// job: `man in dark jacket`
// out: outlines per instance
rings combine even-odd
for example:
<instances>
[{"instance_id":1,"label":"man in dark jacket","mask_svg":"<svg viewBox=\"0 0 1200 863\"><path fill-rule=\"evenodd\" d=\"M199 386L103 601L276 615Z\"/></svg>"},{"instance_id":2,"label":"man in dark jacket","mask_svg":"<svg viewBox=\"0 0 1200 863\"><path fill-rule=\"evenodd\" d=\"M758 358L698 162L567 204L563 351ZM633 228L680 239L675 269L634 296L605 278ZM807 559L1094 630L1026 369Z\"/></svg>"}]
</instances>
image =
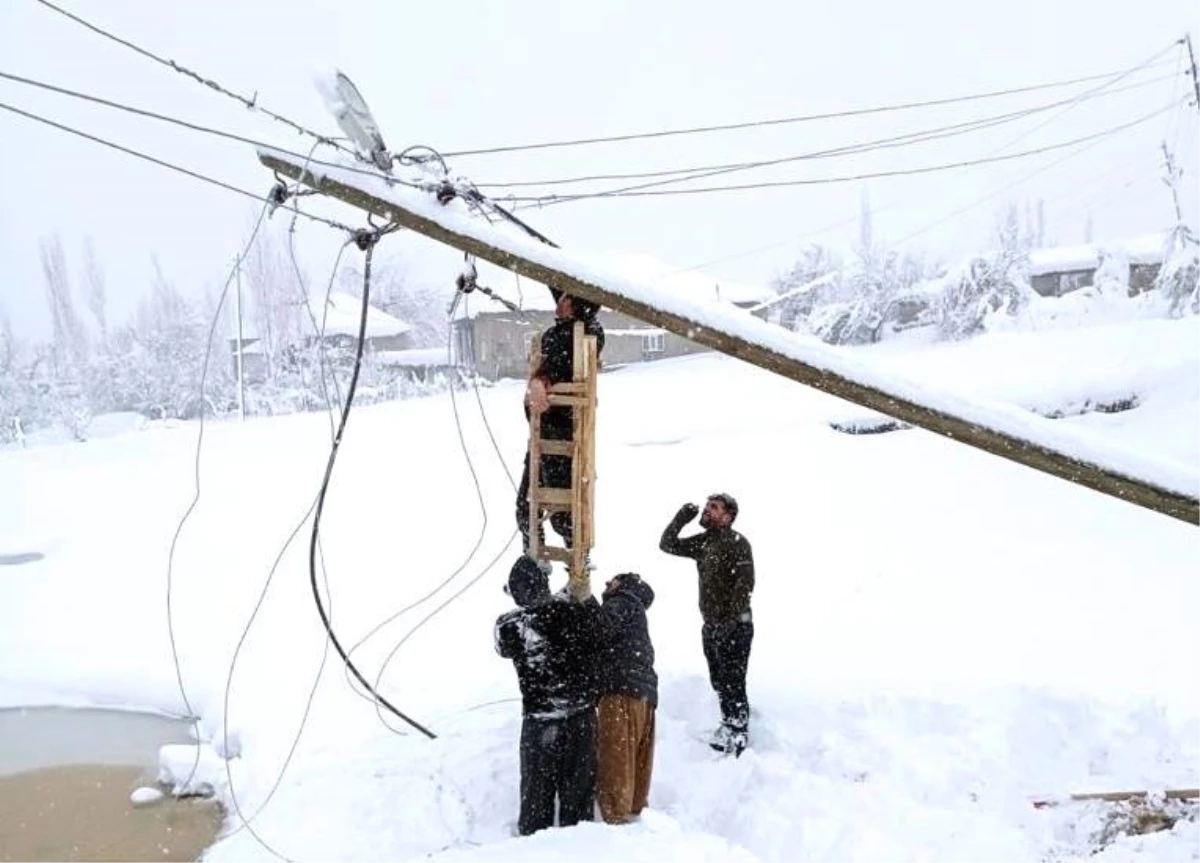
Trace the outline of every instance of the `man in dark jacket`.
<instances>
[{"instance_id":1,"label":"man in dark jacket","mask_svg":"<svg viewBox=\"0 0 1200 863\"><path fill-rule=\"evenodd\" d=\"M654 650L650 637L646 612L654 600L654 590L635 573L623 573L610 579L603 594L601 622L604 630L603 649L600 661L600 698L598 708L597 798L603 819L610 824L624 824L641 813L647 802L653 764L657 694L657 677L654 667Z\"/></svg>"},{"instance_id":2,"label":"man in dark jacket","mask_svg":"<svg viewBox=\"0 0 1200 863\"><path fill-rule=\"evenodd\" d=\"M596 602L582 603L551 596L547 575L529 557L522 555L511 569L507 590L519 607L499 617L494 629L495 647L500 656L513 660L522 696L523 717L520 745L520 801L518 832L524 836L553 825L557 797L560 827L592 819L595 782L595 705L597 693L597 660L601 646L600 611Z\"/></svg>"},{"instance_id":3,"label":"man in dark jacket","mask_svg":"<svg viewBox=\"0 0 1200 863\"><path fill-rule=\"evenodd\" d=\"M551 289L556 301L556 323L541 335L540 360L530 377L525 398L525 413L527 421L532 413L540 416L541 437L545 440L568 441L573 437L572 407L562 405L548 406L548 386L568 382L574 379L574 322L584 322L585 334L597 337L597 358L603 348L605 339L603 329L597 318L599 307L594 303ZM573 461L570 456L542 455L539 466L541 485L552 488L570 488ZM531 518L528 500L530 469L527 445L523 474L516 498L516 522L523 536L524 548L528 549ZM573 539L573 524L569 512L551 513L551 525L569 548Z\"/></svg>"},{"instance_id":4,"label":"man in dark jacket","mask_svg":"<svg viewBox=\"0 0 1200 863\"><path fill-rule=\"evenodd\" d=\"M699 508L692 503L684 504L664 531L660 543L663 552L696 560L699 577L699 604L703 622L702 642L711 684L718 697L722 714L722 723L715 733L711 745L716 749L739 755L747 743L749 708L745 681L754 630L750 604L755 579L752 551L749 542L731 526L738 513L737 501L729 495L721 493L708 498L700 523L705 532L680 539L680 530L698 514Z\"/></svg>"}]
</instances>

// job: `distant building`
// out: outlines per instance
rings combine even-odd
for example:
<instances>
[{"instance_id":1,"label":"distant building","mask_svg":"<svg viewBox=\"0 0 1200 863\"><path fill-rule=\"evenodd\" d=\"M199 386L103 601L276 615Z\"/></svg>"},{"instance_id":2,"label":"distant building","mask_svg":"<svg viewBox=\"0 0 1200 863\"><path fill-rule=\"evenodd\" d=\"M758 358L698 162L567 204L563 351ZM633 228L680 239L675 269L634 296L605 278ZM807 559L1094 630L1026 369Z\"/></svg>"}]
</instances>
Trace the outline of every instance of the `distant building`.
<instances>
[{"instance_id":1,"label":"distant building","mask_svg":"<svg viewBox=\"0 0 1200 863\"><path fill-rule=\"evenodd\" d=\"M299 315L300 338L279 352L283 354L311 348L319 342L327 348L347 348L355 345L360 327L362 307L361 299L348 293L333 291L327 296L312 296L308 312L302 310ZM385 352L405 351L411 348L412 326L372 305L368 307L364 351L369 355ZM252 331L244 330L242 346L243 374L247 384L261 383L266 380L268 369L266 349L260 335ZM238 339L233 337L229 340L233 373L237 374Z\"/></svg>"},{"instance_id":2,"label":"distant building","mask_svg":"<svg viewBox=\"0 0 1200 863\"><path fill-rule=\"evenodd\" d=\"M1129 267L1128 286L1129 297L1153 288L1164 259L1166 236L1161 233L1127 239L1035 250L1029 254L1029 272L1031 288L1040 295L1049 297L1060 296L1093 284L1096 272L1107 259L1114 258Z\"/></svg>"},{"instance_id":3,"label":"distant building","mask_svg":"<svg viewBox=\"0 0 1200 863\"><path fill-rule=\"evenodd\" d=\"M544 285L526 280L516 283L506 274L488 287L520 307L519 314L484 296L472 293L458 309L454 323L455 357L486 378L525 377L529 371L529 349L534 336L554 323L553 298ZM598 262L614 273L659 287L666 292L691 299L727 303L748 310L773 296L770 290L731 283L694 273L655 279L656 275L669 269L651 258L639 255L617 255ZM606 309L599 313L606 337L601 366L608 368L629 363L644 362L708 350L704 346L618 312Z\"/></svg>"}]
</instances>

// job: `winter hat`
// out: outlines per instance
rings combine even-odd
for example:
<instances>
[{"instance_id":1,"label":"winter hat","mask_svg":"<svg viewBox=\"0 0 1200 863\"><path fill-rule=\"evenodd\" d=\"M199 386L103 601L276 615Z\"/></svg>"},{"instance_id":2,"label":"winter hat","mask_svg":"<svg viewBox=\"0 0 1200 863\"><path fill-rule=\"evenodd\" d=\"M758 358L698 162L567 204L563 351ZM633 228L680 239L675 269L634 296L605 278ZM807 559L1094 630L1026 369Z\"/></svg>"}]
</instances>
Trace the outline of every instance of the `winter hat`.
<instances>
[{"instance_id":1,"label":"winter hat","mask_svg":"<svg viewBox=\"0 0 1200 863\"><path fill-rule=\"evenodd\" d=\"M581 298L576 296L572 296L574 313L576 319L586 321L595 317L600 309L599 304Z\"/></svg>"},{"instance_id":2,"label":"winter hat","mask_svg":"<svg viewBox=\"0 0 1200 863\"><path fill-rule=\"evenodd\" d=\"M614 590L628 593L636 597L647 610L655 599L655 593L648 583L644 581L637 572L624 572L616 575L613 579L616 583Z\"/></svg>"},{"instance_id":3,"label":"winter hat","mask_svg":"<svg viewBox=\"0 0 1200 863\"><path fill-rule=\"evenodd\" d=\"M599 304L586 300L574 295L569 295L572 301L573 315L574 319L584 321L594 318L598 312L600 307ZM565 292L559 288L551 287L549 289L556 304Z\"/></svg>"},{"instance_id":4,"label":"winter hat","mask_svg":"<svg viewBox=\"0 0 1200 863\"><path fill-rule=\"evenodd\" d=\"M511 569L507 584L507 591L516 603L523 607L531 605L549 593L549 576L540 568L536 562L525 555L521 555L516 561Z\"/></svg>"}]
</instances>

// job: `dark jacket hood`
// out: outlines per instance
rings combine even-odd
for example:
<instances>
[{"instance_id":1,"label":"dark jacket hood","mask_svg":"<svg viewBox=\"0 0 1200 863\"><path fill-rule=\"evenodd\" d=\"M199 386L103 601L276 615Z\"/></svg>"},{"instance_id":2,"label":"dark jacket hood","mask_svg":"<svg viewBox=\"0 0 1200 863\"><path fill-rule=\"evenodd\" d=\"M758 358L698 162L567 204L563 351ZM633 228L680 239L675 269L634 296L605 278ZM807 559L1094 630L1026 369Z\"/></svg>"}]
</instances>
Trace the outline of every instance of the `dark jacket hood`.
<instances>
[{"instance_id":1,"label":"dark jacket hood","mask_svg":"<svg viewBox=\"0 0 1200 863\"><path fill-rule=\"evenodd\" d=\"M623 573L618 576L619 580L619 586L613 593L625 593L631 596L641 603L644 608L648 610L654 601L655 594L650 585L634 573Z\"/></svg>"}]
</instances>

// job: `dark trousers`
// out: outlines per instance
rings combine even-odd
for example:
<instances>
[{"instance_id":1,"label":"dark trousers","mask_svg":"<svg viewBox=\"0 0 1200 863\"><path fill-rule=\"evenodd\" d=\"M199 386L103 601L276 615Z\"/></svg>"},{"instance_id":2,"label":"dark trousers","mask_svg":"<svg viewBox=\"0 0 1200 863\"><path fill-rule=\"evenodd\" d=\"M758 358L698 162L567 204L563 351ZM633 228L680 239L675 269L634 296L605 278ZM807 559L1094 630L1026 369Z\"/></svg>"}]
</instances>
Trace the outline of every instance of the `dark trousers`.
<instances>
[{"instance_id":1,"label":"dark trousers","mask_svg":"<svg viewBox=\"0 0 1200 863\"><path fill-rule=\"evenodd\" d=\"M719 699L723 722L735 731L745 731L748 727L749 707L746 689L746 676L754 629L751 621L739 621L719 626L704 624L702 628L702 644L708 666L710 682Z\"/></svg>"},{"instance_id":2,"label":"dark trousers","mask_svg":"<svg viewBox=\"0 0 1200 863\"><path fill-rule=\"evenodd\" d=\"M593 819L596 766L595 738L596 728L595 711L589 708L564 719L539 719L527 716L523 719L520 744L520 810L518 822L518 832L524 836L554 825L556 797L558 802L559 825L564 827Z\"/></svg>"},{"instance_id":3,"label":"dark trousers","mask_svg":"<svg viewBox=\"0 0 1200 863\"><path fill-rule=\"evenodd\" d=\"M540 483L542 487L559 488L570 488L572 471L572 459L568 456L546 455L540 457ZM528 551L531 520L528 499L530 483L530 458L527 450L525 457L523 474L516 497L516 521L523 537L523 548ZM567 547L572 546L573 534L573 522L569 512L557 511L550 515L551 525L563 540Z\"/></svg>"}]
</instances>

